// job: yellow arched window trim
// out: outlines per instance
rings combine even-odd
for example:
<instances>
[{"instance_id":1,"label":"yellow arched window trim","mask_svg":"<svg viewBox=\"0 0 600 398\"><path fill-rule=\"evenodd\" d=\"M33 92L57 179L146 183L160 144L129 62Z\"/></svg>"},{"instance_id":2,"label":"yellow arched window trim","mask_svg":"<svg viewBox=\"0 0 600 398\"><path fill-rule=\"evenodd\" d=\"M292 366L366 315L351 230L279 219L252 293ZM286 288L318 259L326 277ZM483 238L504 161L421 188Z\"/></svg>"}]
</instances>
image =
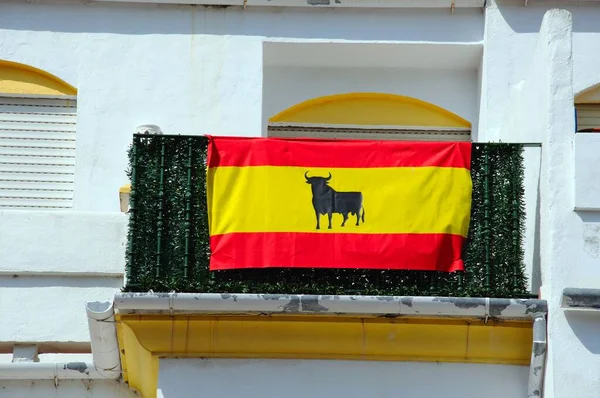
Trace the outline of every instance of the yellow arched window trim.
<instances>
[{"instance_id":1,"label":"yellow arched window trim","mask_svg":"<svg viewBox=\"0 0 600 398\"><path fill-rule=\"evenodd\" d=\"M305 124L371 126L402 126L425 127L438 127L470 129L472 124L463 118L436 105L414 98L399 95L376 93L348 93L314 98L295 105L275 115L269 119L269 124Z\"/></svg>"},{"instance_id":2,"label":"yellow arched window trim","mask_svg":"<svg viewBox=\"0 0 600 398\"><path fill-rule=\"evenodd\" d=\"M575 97L575 104L600 104L600 83L586 89L579 93Z\"/></svg>"},{"instance_id":3,"label":"yellow arched window trim","mask_svg":"<svg viewBox=\"0 0 600 398\"><path fill-rule=\"evenodd\" d=\"M73 96L77 94L76 88L59 78L45 71L26 65L9 61L0 60L0 94L17 95L60 96Z\"/></svg>"}]
</instances>

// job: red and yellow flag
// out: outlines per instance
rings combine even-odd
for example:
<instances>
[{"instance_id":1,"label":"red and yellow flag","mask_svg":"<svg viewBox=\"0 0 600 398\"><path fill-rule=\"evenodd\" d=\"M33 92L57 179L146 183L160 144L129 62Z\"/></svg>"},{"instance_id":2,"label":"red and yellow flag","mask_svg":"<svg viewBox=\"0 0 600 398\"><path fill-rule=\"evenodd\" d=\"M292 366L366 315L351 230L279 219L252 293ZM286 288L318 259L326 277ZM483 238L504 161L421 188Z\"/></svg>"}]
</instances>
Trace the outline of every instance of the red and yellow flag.
<instances>
[{"instance_id":1,"label":"red and yellow flag","mask_svg":"<svg viewBox=\"0 0 600 398\"><path fill-rule=\"evenodd\" d=\"M461 254L469 226L472 186L470 173L471 143L466 143L248 138L209 137L207 186L211 255L210 270L276 267L400 269L452 271L464 270Z\"/></svg>"}]
</instances>

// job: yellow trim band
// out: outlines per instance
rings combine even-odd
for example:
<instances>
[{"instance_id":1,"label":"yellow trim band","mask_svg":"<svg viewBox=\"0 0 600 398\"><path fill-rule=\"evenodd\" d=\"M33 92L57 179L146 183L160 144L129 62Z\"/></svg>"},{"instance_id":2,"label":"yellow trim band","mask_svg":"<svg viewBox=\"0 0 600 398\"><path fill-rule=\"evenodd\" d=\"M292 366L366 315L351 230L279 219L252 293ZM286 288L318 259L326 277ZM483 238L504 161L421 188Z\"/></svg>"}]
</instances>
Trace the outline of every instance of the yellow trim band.
<instances>
[{"instance_id":1,"label":"yellow trim band","mask_svg":"<svg viewBox=\"0 0 600 398\"><path fill-rule=\"evenodd\" d=\"M158 357L253 358L349 359L362 360L450 362L529 365L532 342L532 323L526 322L489 320L487 324L477 319L407 318L351 317L281 315L265 316L240 315L236 316L155 316L119 315L117 319L124 379L145 398L156 397L158 374Z\"/></svg>"},{"instance_id":2,"label":"yellow trim band","mask_svg":"<svg viewBox=\"0 0 600 398\"><path fill-rule=\"evenodd\" d=\"M9 94L59 96L72 96L77 94L76 88L59 78L49 73L31 66L13 62L0 60L0 94Z\"/></svg>"},{"instance_id":3,"label":"yellow trim band","mask_svg":"<svg viewBox=\"0 0 600 398\"><path fill-rule=\"evenodd\" d=\"M268 120L272 123L303 123L337 125L403 126L451 127L466 128L471 128L471 123L463 118L438 106L414 98L398 95L375 93L348 93L315 98L295 105L275 115Z\"/></svg>"}]
</instances>

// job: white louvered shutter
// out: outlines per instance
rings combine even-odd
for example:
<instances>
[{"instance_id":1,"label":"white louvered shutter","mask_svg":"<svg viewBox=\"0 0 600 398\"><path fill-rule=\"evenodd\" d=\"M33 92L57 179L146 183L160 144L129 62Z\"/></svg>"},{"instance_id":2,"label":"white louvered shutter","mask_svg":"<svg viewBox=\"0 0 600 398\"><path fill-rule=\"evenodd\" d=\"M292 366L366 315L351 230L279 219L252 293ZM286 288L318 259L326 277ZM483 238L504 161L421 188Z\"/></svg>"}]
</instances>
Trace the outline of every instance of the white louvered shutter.
<instances>
[{"instance_id":1,"label":"white louvered shutter","mask_svg":"<svg viewBox=\"0 0 600 398\"><path fill-rule=\"evenodd\" d=\"M9 97L0 97L0 210L8 208L19 209L72 209L75 159L76 115L76 99L19 98Z\"/></svg>"},{"instance_id":2,"label":"white louvered shutter","mask_svg":"<svg viewBox=\"0 0 600 398\"><path fill-rule=\"evenodd\" d=\"M600 129L600 104L576 104L577 116L577 130L579 131L589 129Z\"/></svg>"},{"instance_id":3,"label":"white louvered shutter","mask_svg":"<svg viewBox=\"0 0 600 398\"><path fill-rule=\"evenodd\" d=\"M428 128L407 127L399 126L350 126L334 125L336 126L284 123L270 123L268 127L268 136L272 137L287 138L299 137L314 138L353 139L390 140L442 141L471 141L471 133L470 129L458 128L438 128L434 127Z\"/></svg>"}]
</instances>

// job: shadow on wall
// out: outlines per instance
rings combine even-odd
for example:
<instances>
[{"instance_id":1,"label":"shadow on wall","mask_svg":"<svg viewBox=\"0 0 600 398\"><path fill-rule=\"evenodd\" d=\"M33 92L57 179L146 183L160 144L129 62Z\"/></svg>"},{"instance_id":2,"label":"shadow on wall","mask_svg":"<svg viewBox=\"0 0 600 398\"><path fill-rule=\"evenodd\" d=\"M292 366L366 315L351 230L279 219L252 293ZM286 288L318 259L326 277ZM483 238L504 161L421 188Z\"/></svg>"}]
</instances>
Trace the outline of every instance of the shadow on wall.
<instances>
[{"instance_id":1,"label":"shadow on wall","mask_svg":"<svg viewBox=\"0 0 600 398\"><path fill-rule=\"evenodd\" d=\"M596 212L576 212L583 223L583 249L585 253L596 260L600 261L600 213Z\"/></svg>"},{"instance_id":2,"label":"shadow on wall","mask_svg":"<svg viewBox=\"0 0 600 398\"><path fill-rule=\"evenodd\" d=\"M600 312L596 311L583 312L573 311L565 311L565 316L569 325L578 339L579 339L583 346L592 354L600 354L600 338L598 338L598 326L600 322Z\"/></svg>"},{"instance_id":3,"label":"shadow on wall","mask_svg":"<svg viewBox=\"0 0 600 398\"><path fill-rule=\"evenodd\" d=\"M525 7L521 4L517 5L498 5L498 9L503 18L513 31L517 33L538 33L540 29L541 23L544 15L549 9L557 8L569 10L573 16L573 32L595 32L600 33L600 29L598 25L598 21L600 17L600 9L596 6L592 4L555 7L533 3Z\"/></svg>"},{"instance_id":4,"label":"shadow on wall","mask_svg":"<svg viewBox=\"0 0 600 398\"><path fill-rule=\"evenodd\" d=\"M120 290L123 284L123 279L120 277L103 277L93 276L89 277L83 276L32 276L0 276L0 289L6 289L5 292L9 289L34 288L43 288L47 287L62 288L110 288Z\"/></svg>"},{"instance_id":5,"label":"shadow on wall","mask_svg":"<svg viewBox=\"0 0 600 398\"><path fill-rule=\"evenodd\" d=\"M531 278L530 282L531 292L535 294L538 293L542 285L541 261L540 256L540 199L541 201L540 192L540 183L538 179L537 189L537 193L535 213L535 227L533 245L533 254L532 265Z\"/></svg>"},{"instance_id":6,"label":"shadow on wall","mask_svg":"<svg viewBox=\"0 0 600 398\"><path fill-rule=\"evenodd\" d=\"M297 398L316 397L338 397L353 398L376 397L384 398L407 397L422 397L501 398L521 396L526 389L528 370L527 366L516 366L423 362L333 361L313 360L297 360L191 359L161 359L158 385L159 397L174 398L189 396L192 391L203 391L206 396L222 396L226 397L243 396L248 398L277 397Z\"/></svg>"},{"instance_id":7,"label":"shadow on wall","mask_svg":"<svg viewBox=\"0 0 600 398\"><path fill-rule=\"evenodd\" d=\"M91 33L112 33L130 35L161 34L190 34L235 35L314 39L377 40L393 40L455 42L480 42L483 38L483 13L478 9L458 9L453 15L446 9L385 9L377 10L345 9L277 8L257 7L244 10L239 6L220 9L205 7L108 4L6 4L0 16L0 26L6 30L27 30L40 32Z\"/></svg>"}]
</instances>

